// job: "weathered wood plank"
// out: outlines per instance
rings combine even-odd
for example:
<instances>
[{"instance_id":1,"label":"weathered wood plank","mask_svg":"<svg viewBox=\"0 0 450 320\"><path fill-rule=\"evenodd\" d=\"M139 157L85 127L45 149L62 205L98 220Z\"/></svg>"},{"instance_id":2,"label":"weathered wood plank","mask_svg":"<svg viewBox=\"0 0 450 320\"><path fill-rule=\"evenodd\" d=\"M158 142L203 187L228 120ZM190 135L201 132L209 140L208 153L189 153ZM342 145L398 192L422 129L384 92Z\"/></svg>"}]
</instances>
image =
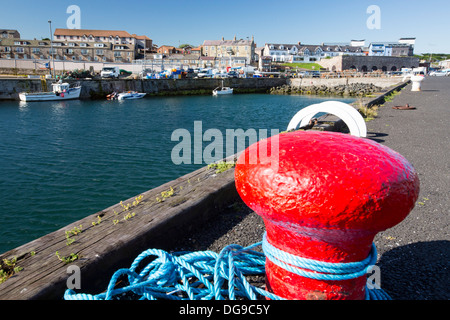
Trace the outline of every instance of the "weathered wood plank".
<instances>
[{"instance_id":1,"label":"weathered wood plank","mask_svg":"<svg viewBox=\"0 0 450 320\"><path fill-rule=\"evenodd\" d=\"M73 263L81 269L81 284L83 292L104 288L114 272L121 268L128 268L135 257L148 248L164 248L170 246L177 238L199 226L220 211L224 207L238 199L238 195L234 185L234 168L217 175L214 170L205 167L142 194L142 199L137 205L133 205L134 197L110 207L73 223L56 231L0 255L0 259L17 257L16 265L24 269L0 285L0 300L12 299L16 300L29 299L62 299L68 278L67 267ZM82 233L70 236L74 241L68 246L65 232L81 225ZM57 250L61 256L67 257L72 253L78 254L79 258L69 264L60 261L56 255ZM130 205L128 210L123 210L126 205ZM131 214L128 219L123 219L127 214Z\"/></svg>"}]
</instances>

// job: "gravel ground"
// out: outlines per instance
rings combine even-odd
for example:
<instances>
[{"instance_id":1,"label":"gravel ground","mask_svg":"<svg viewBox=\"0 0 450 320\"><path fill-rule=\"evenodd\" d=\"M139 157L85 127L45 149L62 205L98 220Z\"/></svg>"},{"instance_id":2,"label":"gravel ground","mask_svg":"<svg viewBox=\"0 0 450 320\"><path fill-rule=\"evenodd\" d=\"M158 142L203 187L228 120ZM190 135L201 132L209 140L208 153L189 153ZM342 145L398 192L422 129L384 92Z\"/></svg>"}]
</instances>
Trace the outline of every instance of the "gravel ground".
<instances>
[{"instance_id":1,"label":"gravel ground","mask_svg":"<svg viewBox=\"0 0 450 320\"><path fill-rule=\"evenodd\" d=\"M450 117L450 78L427 77L423 83L421 92L411 92L411 85L407 86L392 100L380 108L376 119L367 123L368 137L398 152L408 159L417 170L421 183L421 190L416 206L407 218L400 224L377 235L375 241L378 252L378 265L381 271L381 286L395 300L446 300L450 299L449 284L449 205L450 167L448 158L449 154L449 127L447 122ZM195 251L212 250L218 252L229 244L237 244L245 246L261 241L264 230L264 224L261 218L250 210L240 201L231 206L214 221L203 227L202 231L181 239L177 244L175 250L184 250ZM416 110L396 110L391 107L407 104L416 107Z\"/></svg>"}]
</instances>

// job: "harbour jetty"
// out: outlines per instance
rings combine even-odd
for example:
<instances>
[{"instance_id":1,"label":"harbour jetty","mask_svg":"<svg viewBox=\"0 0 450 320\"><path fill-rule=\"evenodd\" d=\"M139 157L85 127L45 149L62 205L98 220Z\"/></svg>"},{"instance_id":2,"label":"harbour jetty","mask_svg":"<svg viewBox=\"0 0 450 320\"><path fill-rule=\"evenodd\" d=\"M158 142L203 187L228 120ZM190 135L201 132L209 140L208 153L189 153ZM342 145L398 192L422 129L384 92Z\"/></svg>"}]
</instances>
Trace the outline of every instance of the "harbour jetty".
<instances>
[{"instance_id":1,"label":"harbour jetty","mask_svg":"<svg viewBox=\"0 0 450 320\"><path fill-rule=\"evenodd\" d=\"M221 171L218 166L205 167L194 172L96 213L36 240L2 254L0 259L14 264L18 271L0 285L0 299L61 299L67 286L67 280L71 274L68 267L76 265L81 271L81 292L99 293L104 290L113 272L123 267L127 267L139 253L148 248L172 250L182 245L184 250L197 250L216 249L234 243L249 245L260 241L264 227L259 217L245 209L236 191L234 181L234 169L232 165ZM421 182L421 192L418 202L409 217L401 224L378 235L375 241L380 255L379 262L383 278L383 288L395 299L449 299L448 292L443 280L449 252L445 224L449 198L445 194L449 181L445 174L447 145L445 116L449 113L445 107L448 97L445 89L449 84L450 79L427 78L422 92L410 92L410 84L392 101L388 102L380 110L378 118L368 123L369 138L386 145L401 153L417 168ZM391 109L396 104L412 104L418 109L412 110ZM229 218L238 215L239 219Z\"/></svg>"},{"instance_id":2,"label":"harbour jetty","mask_svg":"<svg viewBox=\"0 0 450 320\"><path fill-rule=\"evenodd\" d=\"M292 85L284 85L279 87L271 88L270 91L271 94L296 94L319 95L331 96L358 97L365 96L382 90L382 88L377 86L373 84L356 83L347 85L346 84L333 86L322 85L318 86L314 85L308 86L301 86L297 87Z\"/></svg>"},{"instance_id":3,"label":"harbour jetty","mask_svg":"<svg viewBox=\"0 0 450 320\"><path fill-rule=\"evenodd\" d=\"M202 94L211 95L214 88L222 85L233 88L235 93L268 93L273 88L290 88L291 92L300 88L304 94L307 87L321 88L326 87L330 94L339 95L341 86L352 88L356 85L362 88L358 92L371 87L388 88L403 81L402 77L391 77L389 78L341 78L337 79L291 78L238 78L216 79L93 79L67 80L68 83L79 83L82 87L80 99L105 99L107 95L113 92L134 91L145 93L149 96L196 95ZM47 92L52 90L53 79L42 80L38 79L10 78L0 78L0 100L19 100L19 92ZM320 94L320 89L314 91ZM333 92L332 88L337 88Z\"/></svg>"}]
</instances>

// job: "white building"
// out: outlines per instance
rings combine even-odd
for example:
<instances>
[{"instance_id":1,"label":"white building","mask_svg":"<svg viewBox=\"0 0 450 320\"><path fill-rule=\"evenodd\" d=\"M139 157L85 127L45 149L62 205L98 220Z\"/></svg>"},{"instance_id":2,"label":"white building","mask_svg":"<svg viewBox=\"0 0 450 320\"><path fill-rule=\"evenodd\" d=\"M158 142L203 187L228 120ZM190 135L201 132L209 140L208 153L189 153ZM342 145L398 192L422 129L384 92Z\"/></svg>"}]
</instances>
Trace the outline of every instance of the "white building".
<instances>
[{"instance_id":1,"label":"white building","mask_svg":"<svg viewBox=\"0 0 450 320\"><path fill-rule=\"evenodd\" d=\"M297 62L313 63L325 58L343 55L364 55L362 48L358 46L354 46L346 44L345 45L327 44L322 43L321 45L305 45L300 43L296 44L283 44L267 43L264 48L263 52L263 56L271 56L273 62L286 62L290 63Z\"/></svg>"},{"instance_id":2,"label":"white building","mask_svg":"<svg viewBox=\"0 0 450 320\"><path fill-rule=\"evenodd\" d=\"M397 42L374 42L369 45L368 55L371 56L413 56L414 52L415 38L402 38Z\"/></svg>"}]
</instances>

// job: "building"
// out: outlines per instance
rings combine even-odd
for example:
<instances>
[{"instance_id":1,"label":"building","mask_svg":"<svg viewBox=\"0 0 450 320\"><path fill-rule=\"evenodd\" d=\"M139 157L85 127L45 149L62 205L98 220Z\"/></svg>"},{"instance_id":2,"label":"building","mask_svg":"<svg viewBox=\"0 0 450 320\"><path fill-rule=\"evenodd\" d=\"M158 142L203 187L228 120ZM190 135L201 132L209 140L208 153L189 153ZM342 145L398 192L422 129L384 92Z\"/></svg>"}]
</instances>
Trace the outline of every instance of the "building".
<instances>
[{"instance_id":1,"label":"building","mask_svg":"<svg viewBox=\"0 0 450 320\"><path fill-rule=\"evenodd\" d=\"M105 62L130 63L134 60L143 58L146 52L150 52L153 47L152 40L145 36L140 36L123 31L101 30L69 29L58 29L54 31L53 40L30 40L20 39L20 34L15 30L5 30L1 32L0 43L0 58L9 59L25 59L48 60L52 59L66 61L91 62Z\"/></svg>"},{"instance_id":2,"label":"building","mask_svg":"<svg viewBox=\"0 0 450 320\"><path fill-rule=\"evenodd\" d=\"M170 55L171 54L175 54L179 53L179 52L176 47L172 46L165 45L161 46L156 50L157 53L162 54Z\"/></svg>"},{"instance_id":3,"label":"building","mask_svg":"<svg viewBox=\"0 0 450 320\"><path fill-rule=\"evenodd\" d=\"M415 68L420 66L420 59L412 57L375 56L344 56L346 55L321 60L319 63L322 67L330 71L340 72L346 70L352 70L360 72L364 72L381 71L385 72L392 71L400 71L404 68Z\"/></svg>"},{"instance_id":4,"label":"building","mask_svg":"<svg viewBox=\"0 0 450 320\"><path fill-rule=\"evenodd\" d=\"M202 55L207 57L211 57L221 59L222 62L226 60L222 58L228 58L232 61L233 58L244 58L245 60L244 64L249 65L255 61L255 51L256 45L253 36L250 41L249 39L245 40L241 39L237 40L236 35L233 40L224 40L224 38L221 40L205 40L202 46Z\"/></svg>"},{"instance_id":5,"label":"building","mask_svg":"<svg viewBox=\"0 0 450 320\"><path fill-rule=\"evenodd\" d=\"M272 58L271 56L260 56L259 59L258 63L258 67L259 71L264 72L271 72Z\"/></svg>"},{"instance_id":6,"label":"building","mask_svg":"<svg viewBox=\"0 0 450 320\"><path fill-rule=\"evenodd\" d=\"M284 44L266 43L263 52L262 56L271 56L273 62L298 63L312 63L317 62L323 59L341 55L364 55L362 48L358 46L334 44L307 45L300 42L296 44Z\"/></svg>"},{"instance_id":7,"label":"building","mask_svg":"<svg viewBox=\"0 0 450 320\"><path fill-rule=\"evenodd\" d=\"M439 62L439 67L443 69L450 69L450 59L446 59L448 60L443 60Z\"/></svg>"},{"instance_id":8,"label":"building","mask_svg":"<svg viewBox=\"0 0 450 320\"><path fill-rule=\"evenodd\" d=\"M16 39L20 39L20 34L17 30L1 29L0 30L0 38L3 39L10 39L14 38Z\"/></svg>"},{"instance_id":9,"label":"building","mask_svg":"<svg viewBox=\"0 0 450 320\"><path fill-rule=\"evenodd\" d=\"M123 31L117 30L102 30L80 29L66 29L56 28L53 37L54 42L71 43L76 43L75 47L82 43L89 47L103 48L104 51L111 50L112 54L106 53L107 60L118 61L127 61L130 57L129 51L133 51L132 58L130 59L142 59L146 52L151 52L153 48L153 44L151 39L144 35L140 36ZM100 44L103 43L104 47L94 44Z\"/></svg>"},{"instance_id":10,"label":"building","mask_svg":"<svg viewBox=\"0 0 450 320\"><path fill-rule=\"evenodd\" d=\"M414 52L415 38L402 38L397 42L374 42L369 45L369 49L368 56L391 56L395 57L408 56L413 56Z\"/></svg>"},{"instance_id":11,"label":"building","mask_svg":"<svg viewBox=\"0 0 450 320\"><path fill-rule=\"evenodd\" d=\"M53 58L56 60L62 60L86 62L113 62L130 63L136 58L136 52L134 46L124 45L117 45L112 43L100 42L74 42L59 41L41 40L7 39L1 39L0 44L0 58L11 59L34 59L49 60Z\"/></svg>"}]
</instances>

